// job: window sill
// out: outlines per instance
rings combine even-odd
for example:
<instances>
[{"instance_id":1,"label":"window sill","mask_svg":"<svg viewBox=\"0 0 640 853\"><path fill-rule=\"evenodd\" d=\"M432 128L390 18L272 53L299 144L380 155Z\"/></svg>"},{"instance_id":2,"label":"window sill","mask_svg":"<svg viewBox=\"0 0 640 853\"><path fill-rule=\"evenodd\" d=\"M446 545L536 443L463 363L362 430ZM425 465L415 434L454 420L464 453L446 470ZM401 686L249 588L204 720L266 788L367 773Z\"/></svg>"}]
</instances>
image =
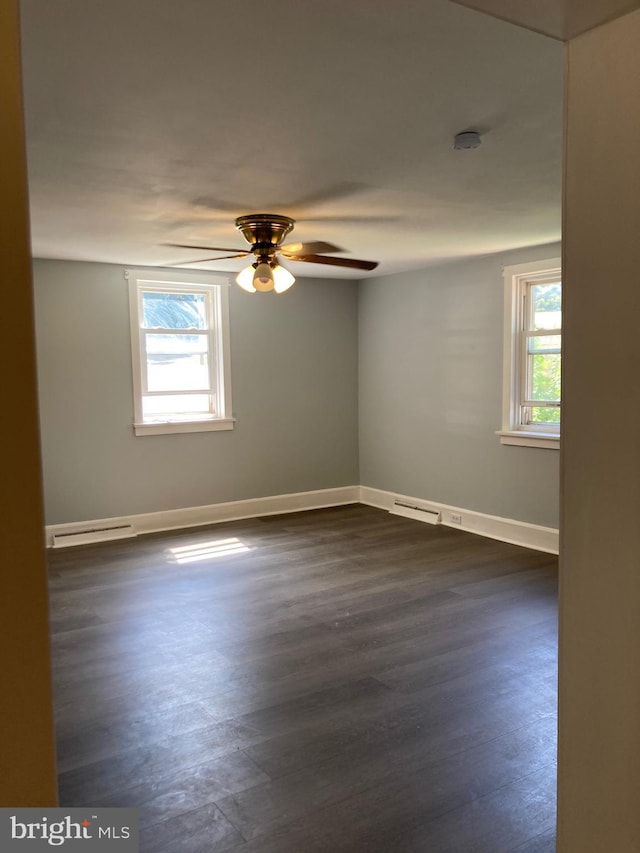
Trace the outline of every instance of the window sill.
<instances>
[{"instance_id":1,"label":"window sill","mask_svg":"<svg viewBox=\"0 0 640 853\"><path fill-rule=\"evenodd\" d=\"M152 422L133 425L136 436L163 434L193 433L198 432L226 430L231 430L234 428L235 418L218 418L216 419L207 419L188 421Z\"/></svg>"},{"instance_id":2,"label":"window sill","mask_svg":"<svg viewBox=\"0 0 640 853\"><path fill-rule=\"evenodd\" d=\"M500 437L500 444L519 446L537 447L538 448L559 450L560 446L560 434L542 433L536 431L514 430L502 430L495 433Z\"/></svg>"}]
</instances>

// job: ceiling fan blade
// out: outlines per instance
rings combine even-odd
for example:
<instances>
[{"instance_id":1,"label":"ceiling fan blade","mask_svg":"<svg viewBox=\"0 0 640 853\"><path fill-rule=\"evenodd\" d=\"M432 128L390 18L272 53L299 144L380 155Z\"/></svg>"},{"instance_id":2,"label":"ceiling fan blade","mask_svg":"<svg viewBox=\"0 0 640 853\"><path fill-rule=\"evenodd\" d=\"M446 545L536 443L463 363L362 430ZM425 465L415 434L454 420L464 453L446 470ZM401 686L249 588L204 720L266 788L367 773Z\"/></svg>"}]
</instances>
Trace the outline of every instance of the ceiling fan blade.
<instances>
[{"instance_id":1,"label":"ceiling fan blade","mask_svg":"<svg viewBox=\"0 0 640 853\"><path fill-rule=\"evenodd\" d=\"M251 250L246 250L237 248L202 246L190 244L161 243L161 245L177 248L184 248L209 251L249 254Z\"/></svg>"},{"instance_id":2,"label":"ceiling fan blade","mask_svg":"<svg viewBox=\"0 0 640 853\"><path fill-rule=\"evenodd\" d=\"M378 262L374 262L347 258L337 258L314 254L300 255L289 255L283 252L283 255L287 260L307 262L345 267L364 270L373 270L378 266Z\"/></svg>"},{"instance_id":3,"label":"ceiling fan blade","mask_svg":"<svg viewBox=\"0 0 640 853\"><path fill-rule=\"evenodd\" d=\"M289 243L280 247L281 251L297 255L301 254L305 255L321 253L329 253L344 252L345 250L333 244L323 241L315 241L304 243Z\"/></svg>"},{"instance_id":4,"label":"ceiling fan blade","mask_svg":"<svg viewBox=\"0 0 640 853\"><path fill-rule=\"evenodd\" d=\"M243 252L242 254L226 255L184 260L170 262L163 265L167 266L179 266L216 261L245 257L248 253Z\"/></svg>"}]
</instances>

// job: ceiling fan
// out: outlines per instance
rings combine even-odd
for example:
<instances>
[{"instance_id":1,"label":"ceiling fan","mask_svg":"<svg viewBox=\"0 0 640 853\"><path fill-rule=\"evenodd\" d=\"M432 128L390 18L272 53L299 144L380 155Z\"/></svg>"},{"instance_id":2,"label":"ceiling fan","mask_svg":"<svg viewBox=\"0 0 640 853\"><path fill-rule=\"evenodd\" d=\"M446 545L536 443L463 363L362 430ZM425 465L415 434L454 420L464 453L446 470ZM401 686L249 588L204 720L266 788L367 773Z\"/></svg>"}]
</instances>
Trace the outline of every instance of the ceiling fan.
<instances>
[{"instance_id":1,"label":"ceiling fan","mask_svg":"<svg viewBox=\"0 0 640 853\"><path fill-rule=\"evenodd\" d=\"M295 220L287 216L275 214L250 214L236 218L235 225L250 245L249 249L237 249L169 243L165 244L173 247L232 253L220 256L216 256L180 262L183 264L237 258L253 255L255 260L235 277L238 285L249 292L286 291L295 281L294 276L278 262L279 256L289 261L307 262L365 270L372 270L379 266L377 262L327 256L344 250L330 243L319 241L304 243L282 243L294 226Z\"/></svg>"}]
</instances>

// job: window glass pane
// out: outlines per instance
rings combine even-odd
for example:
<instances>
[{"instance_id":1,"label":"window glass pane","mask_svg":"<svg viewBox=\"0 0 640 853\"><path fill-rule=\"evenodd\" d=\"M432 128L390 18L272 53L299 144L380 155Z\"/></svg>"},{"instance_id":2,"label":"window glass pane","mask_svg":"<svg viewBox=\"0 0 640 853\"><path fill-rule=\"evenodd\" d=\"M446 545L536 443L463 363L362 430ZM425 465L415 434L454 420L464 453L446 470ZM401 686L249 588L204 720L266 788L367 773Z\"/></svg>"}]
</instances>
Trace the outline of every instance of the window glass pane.
<instances>
[{"instance_id":1,"label":"window glass pane","mask_svg":"<svg viewBox=\"0 0 640 853\"><path fill-rule=\"evenodd\" d=\"M531 309L532 329L561 329L561 282L552 283L531 285Z\"/></svg>"},{"instance_id":2,"label":"window glass pane","mask_svg":"<svg viewBox=\"0 0 640 853\"><path fill-rule=\"evenodd\" d=\"M529 365L530 369L529 382L530 400L544 400L554 402L560 402L561 368L561 354L535 354L529 356Z\"/></svg>"},{"instance_id":3,"label":"window glass pane","mask_svg":"<svg viewBox=\"0 0 640 853\"><path fill-rule=\"evenodd\" d=\"M539 352L556 351L561 348L561 335L550 335L546 336L542 335L537 335L528 337L528 352Z\"/></svg>"},{"instance_id":4,"label":"window glass pane","mask_svg":"<svg viewBox=\"0 0 640 853\"><path fill-rule=\"evenodd\" d=\"M143 415L145 421L162 421L167 419L180 420L196 419L212 415L209 395L201 395L168 395L148 397L143 397Z\"/></svg>"},{"instance_id":5,"label":"window glass pane","mask_svg":"<svg viewBox=\"0 0 640 853\"><path fill-rule=\"evenodd\" d=\"M147 291L142 293L143 309L143 328L206 329L206 295L194 293L177 293L153 291Z\"/></svg>"},{"instance_id":6,"label":"window glass pane","mask_svg":"<svg viewBox=\"0 0 640 853\"><path fill-rule=\"evenodd\" d=\"M162 335L153 333L146 335L147 368L147 391L183 391L209 389L210 385L209 370L208 341L206 335Z\"/></svg>"},{"instance_id":7,"label":"window glass pane","mask_svg":"<svg viewBox=\"0 0 640 853\"><path fill-rule=\"evenodd\" d=\"M560 407L531 407L529 410L529 418L528 423L533 424L560 424Z\"/></svg>"}]
</instances>

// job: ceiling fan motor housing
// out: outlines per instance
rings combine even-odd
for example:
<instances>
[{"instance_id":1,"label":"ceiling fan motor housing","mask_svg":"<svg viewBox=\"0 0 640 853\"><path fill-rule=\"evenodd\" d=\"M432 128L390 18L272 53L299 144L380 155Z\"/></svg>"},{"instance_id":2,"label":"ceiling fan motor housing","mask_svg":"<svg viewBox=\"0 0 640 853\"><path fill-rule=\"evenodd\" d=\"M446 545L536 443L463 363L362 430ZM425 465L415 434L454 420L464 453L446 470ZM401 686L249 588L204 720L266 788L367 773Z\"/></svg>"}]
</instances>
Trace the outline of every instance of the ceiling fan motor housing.
<instances>
[{"instance_id":1,"label":"ceiling fan motor housing","mask_svg":"<svg viewBox=\"0 0 640 853\"><path fill-rule=\"evenodd\" d=\"M274 214L250 214L236 218L235 226L243 235L246 241L251 244L252 249L270 254L276 246L280 245L284 239L294 227L295 220L286 216Z\"/></svg>"}]
</instances>

